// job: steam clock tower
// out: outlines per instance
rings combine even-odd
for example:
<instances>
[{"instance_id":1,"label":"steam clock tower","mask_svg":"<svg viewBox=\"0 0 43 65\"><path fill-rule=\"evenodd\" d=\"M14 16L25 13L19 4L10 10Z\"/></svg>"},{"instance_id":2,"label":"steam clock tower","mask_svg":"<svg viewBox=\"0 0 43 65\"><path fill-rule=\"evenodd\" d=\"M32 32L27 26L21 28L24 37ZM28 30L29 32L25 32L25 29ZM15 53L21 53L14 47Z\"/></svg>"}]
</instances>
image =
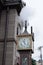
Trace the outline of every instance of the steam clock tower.
<instances>
[{"instance_id":1,"label":"steam clock tower","mask_svg":"<svg viewBox=\"0 0 43 65\"><path fill-rule=\"evenodd\" d=\"M31 29L31 33L30 35L27 31L27 21L25 21L25 30L23 34L19 35L17 35L17 50L19 51L20 55L20 65L32 65L31 60L31 54L33 53L34 45L34 35L32 30L32 26Z\"/></svg>"}]
</instances>

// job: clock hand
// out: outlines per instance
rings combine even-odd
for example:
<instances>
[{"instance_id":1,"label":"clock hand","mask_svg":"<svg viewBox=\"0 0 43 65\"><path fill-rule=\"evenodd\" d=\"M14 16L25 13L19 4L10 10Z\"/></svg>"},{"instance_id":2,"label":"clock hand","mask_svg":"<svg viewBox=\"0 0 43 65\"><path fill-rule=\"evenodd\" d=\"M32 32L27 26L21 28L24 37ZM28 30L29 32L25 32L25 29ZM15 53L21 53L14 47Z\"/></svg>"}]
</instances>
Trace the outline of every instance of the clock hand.
<instances>
[{"instance_id":1,"label":"clock hand","mask_svg":"<svg viewBox=\"0 0 43 65\"><path fill-rule=\"evenodd\" d=\"M25 39L23 41L24 44L26 44Z\"/></svg>"}]
</instances>

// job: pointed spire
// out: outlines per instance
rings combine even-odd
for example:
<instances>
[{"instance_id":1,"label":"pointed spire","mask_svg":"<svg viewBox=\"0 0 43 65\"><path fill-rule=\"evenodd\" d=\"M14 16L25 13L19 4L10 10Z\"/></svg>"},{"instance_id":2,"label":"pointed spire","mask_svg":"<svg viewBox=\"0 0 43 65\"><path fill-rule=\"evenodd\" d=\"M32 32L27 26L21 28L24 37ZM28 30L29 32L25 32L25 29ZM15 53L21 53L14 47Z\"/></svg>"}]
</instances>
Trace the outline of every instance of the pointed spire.
<instances>
[{"instance_id":1,"label":"pointed spire","mask_svg":"<svg viewBox=\"0 0 43 65\"><path fill-rule=\"evenodd\" d=\"M32 39L34 42L34 35L32 25L31 28Z\"/></svg>"},{"instance_id":2,"label":"pointed spire","mask_svg":"<svg viewBox=\"0 0 43 65\"><path fill-rule=\"evenodd\" d=\"M31 25L31 35L33 33L33 29Z\"/></svg>"},{"instance_id":3,"label":"pointed spire","mask_svg":"<svg viewBox=\"0 0 43 65\"><path fill-rule=\"evenodd\" d=\"M25 29L23 33L25 35L29 34L27 31L27 20L25 20Z\"/></svg>"},{"instance_id":4,"label":"pointed spire","mask_svg":"<svg viewBox=\"0 0 43 65\"><path fill-rule=\"evenodd\" d=\"M25 21L25 31L27 31L27 21Z\"/></svg>"}]
</instances>

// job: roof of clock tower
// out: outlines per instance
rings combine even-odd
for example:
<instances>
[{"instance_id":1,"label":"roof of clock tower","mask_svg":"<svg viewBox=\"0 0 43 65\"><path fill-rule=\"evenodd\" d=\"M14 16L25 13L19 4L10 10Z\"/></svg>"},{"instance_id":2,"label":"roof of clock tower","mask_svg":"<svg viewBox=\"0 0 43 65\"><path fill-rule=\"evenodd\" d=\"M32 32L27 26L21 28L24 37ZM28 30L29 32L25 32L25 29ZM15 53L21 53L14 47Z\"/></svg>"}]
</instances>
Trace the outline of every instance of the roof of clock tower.
<instances>
[{"instance_id":1,"label":"roof of clock tower","mask_svg":"<svg viewBox=\"0 0 43 65\"><path fill-rule=\"evenodd\" d=\"M23 33L23 35L28 35L29 33L27 31L27 21L25 21L25 29Z\"/></svg>"}]
</instances>

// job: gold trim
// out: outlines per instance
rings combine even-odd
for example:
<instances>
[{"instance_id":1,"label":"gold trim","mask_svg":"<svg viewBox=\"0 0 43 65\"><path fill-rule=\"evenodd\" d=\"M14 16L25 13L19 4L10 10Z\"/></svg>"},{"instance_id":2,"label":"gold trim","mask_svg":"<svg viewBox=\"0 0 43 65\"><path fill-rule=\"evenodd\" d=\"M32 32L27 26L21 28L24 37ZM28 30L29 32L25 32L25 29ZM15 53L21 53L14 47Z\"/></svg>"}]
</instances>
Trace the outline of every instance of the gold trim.
<instances>
[{"instance_id":1,"label":"gold trim","mask_svg":"<svg viewBox=\"0 0 43 65\"><path fill-rule=\"evenodd\" d=\"M17 37L25 37L32 36L32 34L27 34L29 35L17 35Z\"/></svg>"},{"instance_id":2,"label":"gold trim","mask_svg":"<svg viewBox=\"0 0 43 65\"><path fill-rule=\"evenodd\" d=\"M17 50L33 50L31 48L21 49L17 48Z\"/></svg>"}]
</instances>

